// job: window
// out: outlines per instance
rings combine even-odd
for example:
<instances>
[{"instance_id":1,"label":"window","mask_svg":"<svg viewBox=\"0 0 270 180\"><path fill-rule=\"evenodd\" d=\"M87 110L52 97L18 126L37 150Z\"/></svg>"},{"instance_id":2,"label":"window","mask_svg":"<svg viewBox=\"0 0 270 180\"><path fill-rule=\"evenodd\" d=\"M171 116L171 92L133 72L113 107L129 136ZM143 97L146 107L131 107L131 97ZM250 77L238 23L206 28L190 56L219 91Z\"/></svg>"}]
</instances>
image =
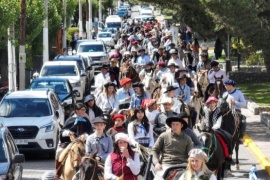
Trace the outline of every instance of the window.
<instances>
[{"instance_id":1,"label":"window","mask_svg":"<svg viewBox=\"0 0 270 180\"><path fill-rule=\"evenodd\" d=\"M111 34L109 33L102 33L97 35L99 36L97 37L102 38L107 38L111 37Z\"/></svg>"},{"instance_id":2,"label":"window","mask_svg":"<svg viewBox=\"0 0 270 180\"><path fill-rule=\"evenodd\" d=\"M41 74L43 76L77 76L79 74L77 70L76 66L72 65L55 65L51 66L44 66L44 67Z\"/></svg>"},{"instance_id":3,"label":"window","mask_svg":"<svg viewBox=\"0 0 270 180\"><path fill-rule=\"evenodd\" d=\"M0 163L3 162L8 162L8 157L7 159L8 155L7 152L7 148L4 143L3 139L0 138Z\"/></svg>"},{"instance_id":4,"label":"window","mask_svg":"<svg viewBox=\"0 0 270 180\"><path fill-rule=\"evenodd\" d=\"M104 52L104 50L103 45L99 44L95 44L91 45L81 45L79 48L78 52Z\"/></svg>"}]
</instances>

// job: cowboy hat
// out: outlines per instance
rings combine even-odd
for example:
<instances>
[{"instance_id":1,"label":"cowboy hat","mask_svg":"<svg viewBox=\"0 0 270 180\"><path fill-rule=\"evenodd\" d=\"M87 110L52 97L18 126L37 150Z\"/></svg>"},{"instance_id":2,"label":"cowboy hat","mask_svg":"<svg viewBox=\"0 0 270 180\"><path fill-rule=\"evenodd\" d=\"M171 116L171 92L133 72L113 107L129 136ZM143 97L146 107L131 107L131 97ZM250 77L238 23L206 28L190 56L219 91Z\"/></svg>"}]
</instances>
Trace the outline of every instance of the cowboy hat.
<instances>
[{"instance_id":1,"label":"cowboy hat","mask_svg":"<svg viewBox=\"0 0 270 180\"><path fill-rule=\"evenodd\" d=\"M167 126L171 127L171 123L174 122L179 122L183 124L182 130L186 129L187 127L188 126L186 121L176 115L171 117L170 117L166 119L166 122Z\"/></svg>"},{"instance_id":2,"label":"cowboy hat","mask_svg":"<svg viewBox=\"0 0 270 180\"><path fill-rule=\"evenodd\" d=\"M168 104L166 103L170 104L173 104L173 99L169 97L166 97L161 99L160 104Z\"/></svg>"},{"instance_id":3,"label":"cowboy hat","mask_svg":"<svg viewBox=\"0 0 270 180\"><path fill-rule=\"evenodd\" d=\"M182 74L176 79L180 80L186 78L188 77L184 74Z\"/></svg>"},{"instance_id":4,"label":"cowboy hat","mask_svg":"<svg viewBox=\"0 0 270 180\"><path fill-rule=\"evenodd\" d=\"M219 65L219 62L214 60L215 61L213 61L210 63L211 67L214 67Z\"/></svg>"},{"instance_id":5,"label":"cowboy hat","mask_svg":"<svg viewBox=\"0 0 270 180\"><path fill-rule=\"evenodd\" d=\"M179 67L179 66L172 62L168 64L167 67L175 66L173 67L177 68Z\"/></svg>"},{"instance_id":6,"label":"cowboy hat","mask_svg":"<svg viewBox=\"0 0 270 180\"><path fill-rule=\"evenodd\" d=\"M110 86L116 87L116 84L111 82L106 82L108 83L104 84L104 87L107 88Z\"/></svg>"},{"instance_id":7,"label":"cowboy hat","mask_svg":"<svg viewBox=\"0 0 270 180\"><path fill-rule=\"evenodd\" d=\"M143 87L144 85L144 84L140 82L135 82L137 83L133 83L132 87L134 88L135 87Z\"/></svg>"},{"instance_id":8,"label":"cowboy hat","mask_svg":"<svg viewBox=\"0 0 270 180\"><path fill-rule=\"evenodd\" d=\"M171 85L167 87L165 92L163 93L168 93L170 91L178 89L179 88Z\"/></svg>"},{"instance_id":9,"label":"cowboy hat","mask_svg":"<svg viewBox=\"0 0 270 180\"><path fill-rule=\"evenodd\" d=\"M176 49L172 49L168 52L171 54L178 54L178 51Z\"/></svg>"}]
</instances>

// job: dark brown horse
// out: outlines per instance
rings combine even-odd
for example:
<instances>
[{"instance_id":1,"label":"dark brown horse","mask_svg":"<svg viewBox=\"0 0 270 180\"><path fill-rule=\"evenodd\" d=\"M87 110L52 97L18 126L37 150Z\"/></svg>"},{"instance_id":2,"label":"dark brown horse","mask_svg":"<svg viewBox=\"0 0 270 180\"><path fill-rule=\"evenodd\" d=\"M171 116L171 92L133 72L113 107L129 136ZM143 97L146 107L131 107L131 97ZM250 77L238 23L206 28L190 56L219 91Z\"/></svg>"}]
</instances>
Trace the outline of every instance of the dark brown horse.
<instances>
[{"instance_id":1,"label":"dark brown horse","mask_svg":"<svg viewBox=\"0 0 270 180\"><path fill-rule=\"evenodd\" d=\"M221 110L222 116L222 122L221 129L225 130L226 131L232 135L232 144L236 154L236 160L235 165L237 170L239 170L239 160L238 156L239 148L240 130L240 117L238 113L234 110L231 110L228 103L226 101L226 97L224 98L219 98L218 106Z\"/></svg>"},{"instance_id":2,"label":"dark brown horse","mask_svg":"<svg viewBox=\"0 0 270 180\"><path fill-rule=\"evenodd\" d=\"M132 81L132 83L139 82L140 80L139 76L135 69L131 66L130 61L129 59L125 64L124 62L120 69L121 73L121 78L130 78Z\"/></svg>"},{"instance_id":3,"label":"dark brown horse","mask_svg":"<svg viewBox=\"0 0 270 180\"><path fill-rule=\"evenodd\" d=\"M226 88L225 87L222 78L223 80L223 75L220 77L218 77L214 76L215 80L215 82L214 86L213 86L209 89L208 94L211 96L213 96L217 98L221 98L224 92L226 92Z\"/></svg>"},{"instance_id":4,"label":"dark brown horse","mask_svg":"<svg viewBox=\"0 0 270 180\"><path fill-rule=\"evenodd\" d=\"M225 164L226 166L224 152L222 146L219 141L214 132L213 130L211 133L206 132L202 132L199 136L199 138L202 144L203 145L201 149L207 154L208 158L207 167L217 175L217 179L219 180L223 178L224 176Z\"/></svg>"}]
</instances>

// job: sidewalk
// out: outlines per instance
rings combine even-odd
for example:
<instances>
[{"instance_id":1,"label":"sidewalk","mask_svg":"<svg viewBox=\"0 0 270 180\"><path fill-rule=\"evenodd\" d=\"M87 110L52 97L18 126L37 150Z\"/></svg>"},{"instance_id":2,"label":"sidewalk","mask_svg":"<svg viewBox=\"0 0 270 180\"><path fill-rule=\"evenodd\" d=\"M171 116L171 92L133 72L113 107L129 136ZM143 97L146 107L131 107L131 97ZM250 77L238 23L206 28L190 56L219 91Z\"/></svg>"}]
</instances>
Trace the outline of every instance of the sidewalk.
<instances>
[{"instance_id":1,"label":"sidewalk","mask_svg":"<svg viewBox=\"0 0 270 180\"><path fill-rule=\"evenodd\" d=\"M242 114L244 114L247 118L247 127L246 134L244 137L244 143L253 153L256 157L262 167L267 173L270 176L270 129L260 122L260 115L255 115L250 111L247 109L242 109ZM270 179L270 178L269 176L268 179Z\"/></svg>"}]
</instances>

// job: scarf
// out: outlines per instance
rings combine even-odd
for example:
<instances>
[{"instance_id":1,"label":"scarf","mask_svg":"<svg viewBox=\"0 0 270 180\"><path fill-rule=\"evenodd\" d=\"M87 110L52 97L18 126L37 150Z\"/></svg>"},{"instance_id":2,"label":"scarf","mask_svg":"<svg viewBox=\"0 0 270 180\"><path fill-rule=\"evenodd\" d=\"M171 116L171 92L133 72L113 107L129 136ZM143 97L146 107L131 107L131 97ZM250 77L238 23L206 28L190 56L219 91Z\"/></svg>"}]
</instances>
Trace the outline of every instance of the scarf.
<instances>
[{"instance_id":1,"label":"scarf","mask_svg":"<svg viewBox=\"0 0 270 180\"><path fill-rule=\"evenodd\" d=\"M81 116L77 116L75 120L74 125L78 123L79 121L83 122L87 122L87 120Z\"/></svg>"}]
</instances>

